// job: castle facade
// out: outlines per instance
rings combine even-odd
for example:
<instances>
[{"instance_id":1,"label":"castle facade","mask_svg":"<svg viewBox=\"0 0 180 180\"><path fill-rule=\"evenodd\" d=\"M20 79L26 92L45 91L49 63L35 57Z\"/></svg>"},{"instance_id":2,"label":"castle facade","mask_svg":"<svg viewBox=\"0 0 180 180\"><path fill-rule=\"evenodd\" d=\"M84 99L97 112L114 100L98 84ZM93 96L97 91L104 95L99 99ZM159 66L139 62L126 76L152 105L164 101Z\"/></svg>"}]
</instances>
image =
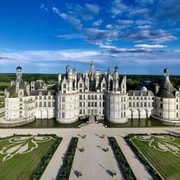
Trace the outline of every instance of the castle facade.
<instances>
[{"instance_id":1,"label":"castle facade","mask_svg":"<svg viewBox=\"0 0 180 180\"><path fill-rule=\"evenodd\" d=\"M89 70L82 74L78 73L75 69L71 69L69 65L66 68L66 74L58 74L58 87L57 91L52 90L48 90L47 85L44 85L41 80L34 81L30 83L24 82L22 78L22 69L19 65L16 69L16 80L11 83L11 87L9 90L5 90L5 121L12 121L16 122L20 119L24 119L27 123L37 119L50 119L55 118L60 123L72 123L76 121L80 118L91 117L98 119L105 119L110 122L117 123L126 123L130 119L149 119L151 116L167 124L180 124L180 91L174 88L169 79L169 74L167 69L164 70L164 79L159 89L158 87L155 94L144 86L139 90L131 90L127 92L126 81L126 76L119 76L119 69L116 65L112 73L109 69L104 73L100 73L100 71L94 69L94 64L92 60Z\"/></svg>"}]
</instances>

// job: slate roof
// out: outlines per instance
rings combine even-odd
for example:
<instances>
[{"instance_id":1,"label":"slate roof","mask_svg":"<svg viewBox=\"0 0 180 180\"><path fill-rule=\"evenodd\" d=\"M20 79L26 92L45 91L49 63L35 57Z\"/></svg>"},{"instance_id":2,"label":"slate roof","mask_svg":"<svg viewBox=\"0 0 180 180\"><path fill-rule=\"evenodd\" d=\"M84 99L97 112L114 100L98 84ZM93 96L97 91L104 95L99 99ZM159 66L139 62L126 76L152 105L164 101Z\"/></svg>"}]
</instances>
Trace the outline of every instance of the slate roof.
<instances>
[{"instance_id":1,"label":"slate roof","mask_svg":"<svg viewBox=\"0 0 180 180\"><path fill-rule=\"evenodd\" d=\"M176 90L172 84L169 79L169 77L165 77L161 84L161 85L157 94L158 97L169 98L175 98L175 94Z\"/></svg>"}]
</instances>

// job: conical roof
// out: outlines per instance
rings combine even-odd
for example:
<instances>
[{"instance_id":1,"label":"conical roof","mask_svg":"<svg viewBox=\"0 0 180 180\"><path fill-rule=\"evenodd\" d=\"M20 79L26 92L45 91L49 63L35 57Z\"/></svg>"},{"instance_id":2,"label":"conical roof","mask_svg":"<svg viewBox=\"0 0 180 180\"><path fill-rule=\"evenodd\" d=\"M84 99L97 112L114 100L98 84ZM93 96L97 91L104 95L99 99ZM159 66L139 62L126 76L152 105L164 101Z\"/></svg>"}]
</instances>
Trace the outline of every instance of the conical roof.
<instances>
[{"instance_id":1,"label":"conical roof","mask_svg":"<svg viewBox=\"0 0 180 180\"><path fill-rule=\"evenodd\" d=\"M175 98L175 94L174 96L176 90L172 84L169 79L168 69L164 69L164 79L161 84L160 88L157 94L157 96L165 98Z\"/></svg>"}]
</instances>

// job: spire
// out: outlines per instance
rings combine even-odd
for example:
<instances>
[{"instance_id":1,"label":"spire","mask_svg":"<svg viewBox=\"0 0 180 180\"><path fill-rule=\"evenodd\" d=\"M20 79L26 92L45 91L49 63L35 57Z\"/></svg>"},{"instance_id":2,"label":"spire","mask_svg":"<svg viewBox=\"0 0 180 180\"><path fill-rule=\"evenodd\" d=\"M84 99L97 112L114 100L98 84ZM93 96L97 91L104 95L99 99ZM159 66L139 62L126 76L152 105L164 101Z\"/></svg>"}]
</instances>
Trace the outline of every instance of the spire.
<instances>
[{"instance_id":1,"label":"spire","mask_svg":"<svg viewBox=\"0 0 180 180\"><path fill-rule=\"evenodd\" d=\"M94 63L92 59L91 61L90 68L90 72L94 72Z\"/></svg>"},{"instance_id":2,"label":"spire","mask_svg":"<svg viewBox=\"0 0 180 180\"><path fill-rule=\"evenodd\" d=\"M171 86L169 78L169 72L167 68L164 68L164 77L165 77L164 81L166 85L166 87L169 93L170 93L170 84Z\"/></svg>"}]
</instances>

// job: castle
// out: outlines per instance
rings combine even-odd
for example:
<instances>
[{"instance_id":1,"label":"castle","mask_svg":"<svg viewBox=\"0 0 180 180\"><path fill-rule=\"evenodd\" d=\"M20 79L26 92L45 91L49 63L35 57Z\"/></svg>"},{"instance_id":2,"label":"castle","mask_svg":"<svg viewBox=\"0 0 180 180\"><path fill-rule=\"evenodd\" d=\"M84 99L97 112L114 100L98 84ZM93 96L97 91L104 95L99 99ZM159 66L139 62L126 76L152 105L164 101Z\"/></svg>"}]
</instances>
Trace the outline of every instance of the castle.
<instances>
[{"instance_id":1,"label":"castle","mask_svg":"<svg viewBox=\"0 0 180 180\"><path fill-rule=\"evenodd\" d=\"M82 74L78 73L75 69L71 69L70 66L66 66L66 74L58 74L58 87L57 91L52 90L48 90L47 86L40 80L34 81L30 83L24 82L22 78L22 69L19 65L16 69L16 80L11 82L11 87L9 90L5 90L5 120L15 122L22 118L27 123L28 123L37 119L50 119L55 118L58 123L72 123L81 118L90 117L90 119L105 119L110 122L115 123L126 123L130 119L149 119L151 116L166 124L180 124L180 91L174 88L171 82L170 82L168 69L164 69L164 79L159 88L157 85L155 94L144 86L139 90L131 90L127 92L126 83L126 76L119 76L119 69L116 65L112 74L109 69L104 73L100 73L100 70L95 70L93 61L91 61L89 70Z\"/></svg>"}]
</instances>

